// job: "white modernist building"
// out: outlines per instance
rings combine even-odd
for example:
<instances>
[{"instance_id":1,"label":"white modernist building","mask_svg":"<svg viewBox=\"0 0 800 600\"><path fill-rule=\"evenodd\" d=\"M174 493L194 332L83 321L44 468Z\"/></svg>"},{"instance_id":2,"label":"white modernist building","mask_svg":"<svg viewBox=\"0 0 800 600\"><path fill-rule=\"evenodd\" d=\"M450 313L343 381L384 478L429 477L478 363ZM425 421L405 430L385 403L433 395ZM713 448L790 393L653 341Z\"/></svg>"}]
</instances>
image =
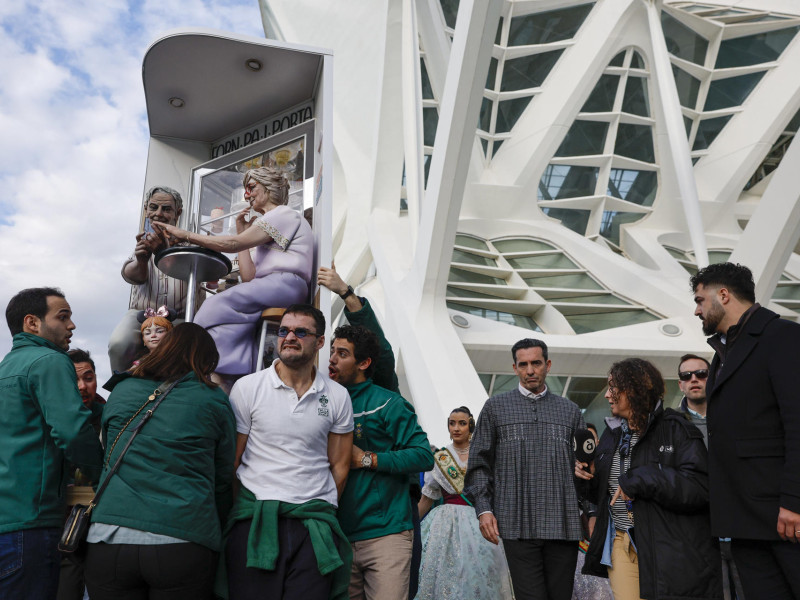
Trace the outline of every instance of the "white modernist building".
<instances>
[{"instance_id":1,"label":"white modernist building","mask_svg":"<svg viewBox=\"0 0 800 600\"><path fill-rule=\"evenodd\" d=\"M800 256L794 252L800 232L800 143L792 143L800 121L800 8L795 0L687 1L624 0L260 0L267 37L334 49L334 248L337 270L373 303L398 357L400 381L435 443L445 439L444 419L452 408L466 403L477 414L487 395L516 385L509 348L520 337L540 337L548 343L553 364L548 385L587 409L587 419L599 423L608 410L604 400L605 375L612 361L635 355L655 361L667 378L669 403L677 402L677 358L686 352L711 355L695 316L687 277L699 266L728 259L751 266L756 277L758 301L792 320L800 316ZM342 303L336 299L333 319L341 319Z\"/></svg>"}]
</instances>

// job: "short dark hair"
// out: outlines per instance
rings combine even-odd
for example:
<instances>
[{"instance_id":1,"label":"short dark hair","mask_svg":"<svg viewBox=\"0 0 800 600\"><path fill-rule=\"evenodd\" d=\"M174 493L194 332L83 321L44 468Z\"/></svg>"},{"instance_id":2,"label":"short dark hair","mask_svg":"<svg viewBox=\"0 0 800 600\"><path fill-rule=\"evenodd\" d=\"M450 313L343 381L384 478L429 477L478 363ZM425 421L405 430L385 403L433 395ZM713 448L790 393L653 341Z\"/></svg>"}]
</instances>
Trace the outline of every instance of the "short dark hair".
<instances>
[{"instance_id":1,"label":"short dark hair","mask_svg":"<svg viewBox=\"0 0 800 600\"><path fill-rule=\"evenodd\" d=\"M62 298L66 298L59 288L48 287L28 288L17 293L9 302L6 309L6 318L9 329L12 336L24 331L24 319L26 315L32 315L42 319L46 316L48 309L47 302L47 298L51 296L56 296Z\"/></svg>"},{"instance_id":2,"label":"short dark hair","mask_svg":"<svg viewBox=\"0 0 800 600\"><path fill-rule=\"evenodd\" d=\"M96 371L96 366L88 351L76 348L68 351L67 354L73 363L73 364L77 364L87 362L90 364L93 371Z\"/></svg>"},{"instance_id":3,"label":"short dark hair","mask_svg":"<svg viewBox=\"0 0 800 600\"><path fill-rule=\"evenodd\" d=\"M216 383L212 382L211 375L219 362L219 354L214 341L210 334L202 326L185 321L166 333L156 348L146 355L132 371L133 376L161 381L173 380L183 376L189 372L195 373L199 380L210 387L217 387Z\"/></svg>"},{"instance_id":4,"label":"short dark hair","mask_svg":"<svg viewBox=\"0 0 800 600\"><path fill-rule=\"evenodd\" d=\"M705 287L718 286L728 289L737 299L751 303L755 303L755 285L751 270L743 265L726 262L711 264L700 270L690 278L690 286L694 293L701 284Z\"/></svg>"},{"instance_id":5,"label":"short dark hair","mask_svg":"<svg viewBox=\"0 0 800 600\"><path fill-rule=\"evenodd\" d=\"M511 350L514 363L516 365L516 354L518 350L537 347L541 348L544 360L548 361L548 348L545 342L539 339L525 338L520 340L513 345Z\"/></svg>"},{"instance_id":6,"label":"short dark hair","mask_svg":"<svg viewBox=\"0 0 800 600\"><path fill-rule=\"evenodd\" d=\"M702 360L710 370L710 362L706 359L700 356L690 353L688 353L681 356L678 366L678 370L680 373L680 366L685 362L689 360Z\"/></svg>"},{"instance_id":7,"label":"short dark hair","mask_svg":"<svg viewBox=\"0 0 800 600\"><path fill-rule=\"evenodd\" d=\"M625 393L630 404L632 414L629 421L631 428L636 431L643 432L646 426L650 414L655 408L659 400L663 398L665 391L665 384L661 373L653 364L646 360L637 358L628 358L613 364L608 372L616 389Z\"/></svg>"},{"instance_id":8,"label":"short dark hair","mask_svg":"<svg viewBox=\"0 0 800 600\"><path fill-rule=\"evenodd\" d=\"M312 317L315 322L316 333L321 336L325 334L325 318L322 312L314 306L307 304L297 303L299 304L293 304L285 309L284 316L288 314L295 314Z\"/></svg>"},{"instance_id":9,"label":"short dark hair","mask_svg":"<svg viewBox=\"0 0 800 600\"><path fill-rule=\"evenodd\" d=\"M343 325L335 329L333 339L343 339L353 344L354 350L354 356L357 362L361 362L367 358L371 359L371 363L363 373L367 378L371 377L381 352L379 340L375 333L363 326Z\"/></svg>"}]
</instances>

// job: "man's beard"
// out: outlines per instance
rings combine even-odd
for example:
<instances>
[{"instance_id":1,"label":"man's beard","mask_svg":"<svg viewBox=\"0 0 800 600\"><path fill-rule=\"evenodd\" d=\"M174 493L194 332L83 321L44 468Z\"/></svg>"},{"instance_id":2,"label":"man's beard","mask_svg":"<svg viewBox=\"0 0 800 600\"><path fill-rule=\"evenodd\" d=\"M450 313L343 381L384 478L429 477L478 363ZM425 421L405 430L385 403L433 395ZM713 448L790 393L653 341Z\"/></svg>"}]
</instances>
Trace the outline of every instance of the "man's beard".
<instances>
[{"instance_id":1,"label":"man's beard","mask_svg":"<svg viewBox=\"0 0 800 600\"><path fill-rule=\"evenodd\" d=\"M282 347L279 351L279 357L282 363L289 367L296 368L302 367L312 361L313 363L315 351L313 348L306 350L300 345L301 354L284 352Z\"/></svg>"},{"instance_id":2,"label":"man's beard","mask_svg":"<svg viewBox=\"0 0 800 600\"><path fill-rule=\"evenodd\" d=\"M702 328L705 335L710 336L715 334L720 323L725 315L723 307L714 299L710 308L702 322Z\"/></svg>"}]
</instances>

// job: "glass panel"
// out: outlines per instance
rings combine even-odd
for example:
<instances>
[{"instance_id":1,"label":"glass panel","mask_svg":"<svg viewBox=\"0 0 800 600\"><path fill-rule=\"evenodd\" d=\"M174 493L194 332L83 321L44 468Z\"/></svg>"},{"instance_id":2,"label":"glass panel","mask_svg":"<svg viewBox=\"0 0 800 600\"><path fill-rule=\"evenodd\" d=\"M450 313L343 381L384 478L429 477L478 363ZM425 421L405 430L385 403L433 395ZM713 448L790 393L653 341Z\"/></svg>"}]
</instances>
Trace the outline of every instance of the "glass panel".
<instances>
[{"instance_id":1,"label":"glass panel","mask_svg":"<svg viewBox=\"0 0 800 600\"><path fill-rule=\"evenodd\" d=\"M567 393L568 398L577 404L580 408L584 409L588 407L597 397L601 397L607 386L607 377L572 377L570 381Z\"/></svg>"},{"instance_id":2,"label":"glass panel","mask_svg":"<svg viewBox=\"0 0 800 600\"><path fill-rule=\"evenodd\" d=\"M454 29L455 27L459 4L459 0L440 0L441 5L447 27Z\"/></svg>"},{"instance_id":3,"label":"glass panel","mask_svg":"<svg viewBox=\"0 0 800 600\"><path fill-rule=\"evenodd\" d=\"M594 195L599 171L599 167L589 167L562 165L548 165L540 181L538 188L538 200L550 200Z\"/></svg>"},{"instance_id":4,"label":"glass panel","mask_svg":"<svg viewBox=\"0 0 800 600\"><path fill-rule=\"evenodd\" d=\"M646 125L639 125L619 123L614 153L618 155L651 163L655 162L652 133L651 127Z\"/></svg>"},{"instance_id":5,"label":"glass panel","mask_svg":"<svg viewBox=\"0 0 800 600\"><path fill-rule=\"evenodd\" d=\"M518 238L516 239L494 240L492 242L496 249L503 253L518 252L554 250L558 248L542 241Z\"/></svg>"},{"instance_id":6,"label":"glass panel","mask_svg":"<svg viewBox=\"0 0 800 600\"><path fill-rule=\"evenodd\" d=\"M685 260L686 256L684 252L670 247L669 247L664 246L665 250L672 256L677 259Z\"/></svg>"},{"instance_id":7,"label":"glass panel","mask_svg":"<svg viewBox=\"0 0 800 600\"><path fill-rule=\"evenodd\" d=\"M773 295L773 299L785 299L800 300L800 287L796 284L791 284L789 285L781 285L777 287Z\"/></svg>"},{"instance_id":8,"label":"glass panel","mask_svg":"<svg viewBox=\"0 0 800 600\"><path fill-rule=\"evenodd\" d=\"M421 87L422 89L422 99L435 99L430 81L424 59L420 56Z\"/></svg>"},{"instance_id":9,"label":"glass panel","mask_svg":"<svg viewBox=\"0 0 800 600\"><path fill-rule=\"evenodd\" d=\"M591 213L591 210L582 210L553 208L544 208L543 213L551 217L560 220L562 225L575 232L581 235L585 235L586 230Z\"/></svg>"},{"instance_id":10,"label":"glass panel","mask_svg":"<svg viewBox=\"0 0 800 600\"><path fill-rule=\"evenodd\" d=\"M645 64L643 59L641 55L637 52L633 50L631 59L630 68L639 69L645 69Z\"/></svg>"},{"instance_id":11,"label":"glass panel","mask_svg":"<svg viewBox=\"0 0 800 600\"><path fill-rule=\"evenodd\" d=\"M498 60L491 56L489 68L487 75L486 86L485 84L486 89L494 90L496 86L496 77L498 64Z\"/></svg>"},{"instance_id":12,"label":"glass panel","mask_svg":"<svg viewBox=\"0 0 800 600\"><path fill-rule=\"evenodd\" d=\"M428 154L424 154L424 187L427 187L427 183L431 165L432 159L432 155Z\"/></svg>"},{"instance_id":13,"label":"glass panel","mask_svg":"<svg viewBox=\"0 0 800 600\"><path fill-rule=\"evenodd\" d=\"M547 296L548 301L558 303L594 304L603 304L623 306L629 305L631 304L611 294L596 294L598 295L575 296L553 297Z\"/></svg>"},{"instance_id":14,"label":"glass panel","mask_svg":"<svg viewBox=\"0 0 800 600\"><path fill-rule=\"evenodd\" d=\"M591 4L549 11L512 18L510 25L508 46L543 44L572 38L578 30L592 8Z\"/></svg>"},{"instance_id":15,"label":"glass panel","mask_svg":"<svg viewBox=\"0 0 800 600\"><path fill-rule=\"evenodd\" d=\"M742 104L756 86L763 76L765 72L760 72L730 78L712 81L710 85L704 108L705 111L708 111L738 106Z\"/></svg>"},{"instance_id":16,"label":"glass panel","mask_svg":"<svg viewBox=\"0 0 800 600\"><path fill-rule=\"evenodd\" d=\"M581 112L609 112L613 110L614 102L620 78L618 75L606 75L601 76L587 100L581 109Z\"/></svg>"},{"instance_id":17,"label":"glass panel","mask_svg":"<svg viewBox=\"0 0 800 600\"><path fill-rule=\"evenodd\" d=\"M604 211L600 227L600 234L607 239L618 246L620 246L620 226L626 224L641 220L646 215L638 213L634 213L615 211Z\"/></svg>"},{"instance_id":18,"label":"glass panel","mask_svg":"<svg viewBox=\"0 0 800 600\"><path fill-rule=\"evenodd\" d=\"M694 109L696 105L700 81L683 70L673 65L672 69L681 105L688 108Z\"/></svg>"},{"instance_id":19,"label":"glass panel","mask_svg":"<svg viewBox=\"0 0 800 600\"><path fill-rule=\"evenodd\" d=\"M478 373L479 378L485 389L488 395L490 392L492 378L492 374L482 373Z\"/></svg>"},{"instance_id":20,"label":"glass panel","mask_svg":"<svg viewBox=\"0 0 800 600\"><path fill-rule=\"evenodd\" d=\"M625 50L619 53L610 61L609 66L622 67L624 62L625 54Z\"/></svg>"},{"instance_id":21,"label":"glass panel","mask_svg":"<svg viewBox=\"0 0 800 600\"><path fill-rule=\"evenodd\" d=\"M517 388L519 384L519 378L514 374L496 374L494 384L492 391L492 394L496 394L501 392L513 390Z\"/></svg>"},{"instance_id":22,"label":"glass panel","mask_svg":"<svg viewBox=\"0 0 800 600\"><path fill-rule=\"evenodd\" d=\"M540 332L542 331L536 322L529 316L514 314L506 312L489 309L474 307L452 302L446 302L446 305L450 308L458 311L508 324L529 329Z\"/></svg>"},{"instance_id":23,"label":"glass panel","mask_svg":"<svg viewBox=\"0 0 800 600\"><path fill-rule=\"evenodd\" d=\"M555 154L558 157L590 155L602 154L604 149L606 134L608 130L609 124L605 122L587 121L576 120L569 129L564 139Z\"/></svg>"},{"instance_id":24,"label":"glass panel","mask_svg":"<svg viewBox=\"0 0 800 600\"><path fill-rule=\"evenodd\" d=\"M657 317L643 310L630 310L628 311L618 311L607 313L595 313L580 315L564 315L577 334L587 333L659 320Z\"/></svg>"},{"instance_id":25,"label":"glass panel","mask_svg":"<svg viewBox=\"0 0 800 600\"><path fill-rule=\"evenodd\" d=\"M709 119L701 120L698 125L695 141L692 150L702 150L708 148L730 119L732 115Z\"/></svg>"},{"instance_id":26,"label":"glass panel","mask_svg":"<svg viewBox=\"0 0 800 600\"><path fill-rule=\"evenodd\" d=\"M693 122L693 120L688 117L684 116L683 119L684 121L687 138L688 139L690 135Z\"/></svg>"},{"instance_id":27,"label":"glass panel","mask_svg":"<svg viewBox=\"0 0 800 600\"><path fill-rule=\"evenodd\" d=\"M512 59L507 59L504 64L500 91L514 91L532 88L540 87L564 50L558 50Z\"/></svg>"},{"instance_id":28,"label":"glass panel","mask_svg":"<svg viewBox=\"0 0 800 600\"><path fill-rule=\"evenodd\" d=\"M727 262L733 252L730 250L708 250L709 264Z\"/></svg>"},{"instance_id":29,"label":"glass panel","mask_svg":"<svg viewBox=\"0 0 800 600\"><path fill-rule=\"evenodd\" d=\"M675 56L700 65L704 64L708 45L708 41L697 34L692 30L675 19L662 10L661 16L662 26L668 51Z\"/></svg>"},{"instance_id":30,"label":"glass panel","mask_svg":"<svg viewBox=\"0 0 800 600\"><path fill-rule=\"evenodd\" d=\"M476 298L493 299L498 299L498 297L493 295L475 291L458 288L451 286L446 286L446 296L451 297Z\"/></svg>"},{"instance_id":31,"label":"glass panel","mask_svg":"<svg viewBox=\"0 0 800 600\"><path fill-rule=\"evenodd\" d=\"M622 105L622 111L627 113L646 117L650 116L649 98L647 90L647 79L642 77L637 77L629 76L627 83Z\"/></svg>"},{"instance_id":32,"label":"glass panel","mask_svg":"<svg viewBox=\"0 0 800 600\"><path fill-rule=\"evenodd\" d=\"M485 156L488 155L488 142L485 138L480 138L480 140L483 150Z\"/></svg>"},{"instance_id":33,"label":"glass panel","mask_svg":"<svg viewBox=\"0 0 800 600\"><path fill-rule=\"evenodd\" d=\"M448 281L460 283L472 283L494 285L507 285L506 281L500 278L490 276L472 272L454 267L451 267L449 274Z\"/></svg>"},{"instance_id":34,"label":"glass panel","mask_svg":"<svg viewBox=\"0 0 800 600\"><path fill-rule=\"evenodd\" d=\"M541 276L525 278L524 280L531 288L556 288L579 289L588 289L601 290L605 289L601 285L588 275L584 273L579 273L575 274L546 276Z\"/></svg>"},{"instance_id":35,"label":"glass panel","mask_svg":"<svg viewBox=\"0 0 800 600\"><path fill-rule=\"evenodd\" d=\"M683 394L679 387L677 379L665 379L665 393L663 402L664 408L669 408L678 409L683 396Z\"/></svg>"},{"instance_id":36,"label":"glass panel","mask_svg":"<svg viewBox=\"0 0 800 600\"><path fill-rule=\"evenodd\" d=\"M561 376L548 375L546 379L546 383L548 390L557 395L563 395L565 386L567 382L567 377Z\"/></svg>"},{"instance_id":37,"label":"glass panel","mask_svg":"<svg viewBox=\"0 0 800 600\"><path fill-rule=\"evenodd\" d=\"M508 258L508 261L511 266L518 269L579 269L580 267L564 255L559 253L557 254L545 254L526 257L514 258Z\"/></svg>"},{"instance_id":38,"label":"glass panel","mask_svg":"<svg viewBox=\"0 0 800 600\"><path fill-rule=\"evenodd\" d=\"M493 141L493 147L492 156L494 157L505 140L501 139Z\"/></svg>"},{"instance_id":39,"label":"glass panel","mask_svg":"<svg viewBox=\"0 0 800 600\"><path fill-rule=\"evenodd\" d=\"M800 109L793 117L789 123L785 128L784 131L792 132L793 133L797 133L800 126Z\"/></svg>"},{"instance_id":40,"label":"glass panel","mask_svg":"<svg viewBox=\"0 0 800 600\"><path fill-rule=\"evenodd\" d=\"M456 234L455 243L459 245L475 249L484 250L489 250L488 244L483 240L473 237L461 234Z\"/></svg>"},{"instance_id":41,"label":"glass panel","mask_svg":"<svg viewBox=\"0 0 800 600\"><path fill-rule=\"evenodd\" d=\"M438 109L434 107L423 107L423 129L424 145L429 146L433 146L435 141L436 131L438 124Z\"/></svg>"},{"instance_id":42,"label":"glass panel","mask_svg":"<svg viewBox=\"0 0 800 600\"><path fill-rule=\"evenodd\" d=\"M530 102L531 97L525 97L516 99L498 102L498 109L495 132L500 133L509 132Z\"/></svg>"},{"instance_id":43,"label":"glass panel","mask_svg":"<svg viewBox=\"0 0 800 600\"><path fill-rule=\"evenodd\" d=\"M732 39L722 40L715 65L715 69L736 67L753 65L777 60L786 47L794 37L800 28L794 27L785 29Z\"/></svg>"},{"instance_id":44,"label":"glass panel","mask_svg":"<svg viewBox=\"0 0 800 600\"><path fill-rule=\"evenodd\" d=\"M482 100L479 118L478 128L488 133L490 130L491 118L491 114L493 103L492 101L485 97ZM486 150L485 143L484 145L484 151Z\"/></svg>"},{"instance_id":45,"label":"glass panel","mask_svg":"<svg viewBox=\"0 0 800 600\"><path fill-rule=\"evenodd\" d=\"M496 266L496 261L492 259L457 249L453 249L452 260L454 262L490 266Z\"/></svg>"},{"instance_id":46,"label":"glass panel","mask_svg":"<svg viewBox=\"0 0 800 600\"><path fill-rule=\"evenodd\" d=\"M498 25L496 33L495 44L498 45L501 43L502 35L503 22L503 18L501 17L498 21Z\"/></svg>"},{"instance_id":47,"label":"glass panel","mask_svg":"<svg viewBox=\"0 0 800 600\"><path fill-rule=\"evenodd\" d=\"M657 187L657 173L652 171L645 171L611 168L609 177L607 194L642 206L652 206L655 198Z\"/></svg>"}]
</instances>

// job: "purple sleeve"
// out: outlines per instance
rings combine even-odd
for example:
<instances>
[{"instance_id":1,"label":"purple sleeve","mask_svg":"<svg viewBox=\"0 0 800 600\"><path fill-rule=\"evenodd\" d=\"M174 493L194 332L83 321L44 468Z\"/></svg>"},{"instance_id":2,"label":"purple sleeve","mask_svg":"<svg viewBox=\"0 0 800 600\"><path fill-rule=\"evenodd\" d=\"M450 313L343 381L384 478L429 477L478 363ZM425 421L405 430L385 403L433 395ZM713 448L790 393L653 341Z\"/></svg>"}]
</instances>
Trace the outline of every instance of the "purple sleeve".
<instances>
[{"instance_id":1,"label":"purple sleeve","mask_svg":"<svg viewBox=\"0 0 800 600\"><path fill-rule=\"evenodd\" d=\"M281 249L285 251L298 230L302 217L298 212L286 206L280 206L259 217L255 222L264 232L268 234Z\"/></svg>"}]
</instances>

